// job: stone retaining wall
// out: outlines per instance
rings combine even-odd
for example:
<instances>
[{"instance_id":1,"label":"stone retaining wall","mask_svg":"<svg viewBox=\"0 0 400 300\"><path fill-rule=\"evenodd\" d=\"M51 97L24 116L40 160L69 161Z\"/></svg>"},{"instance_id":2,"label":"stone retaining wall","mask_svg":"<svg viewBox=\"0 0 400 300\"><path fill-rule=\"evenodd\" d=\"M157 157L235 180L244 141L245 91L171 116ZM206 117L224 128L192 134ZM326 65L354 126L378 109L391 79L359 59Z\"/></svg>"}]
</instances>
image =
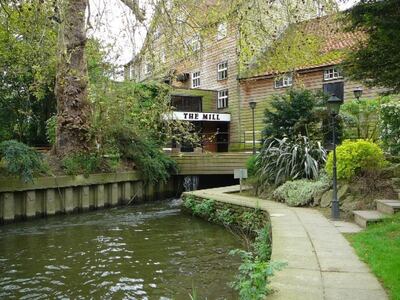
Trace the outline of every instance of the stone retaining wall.
<instances>
[{"instance_id":1,"label":"stone retaining wall","mask_svg":"<svg viewBox=\"0 0 400 300\"><path fill-rule=\"evenodd\" d=\"M67 176L35 178L34 183L23 183L17 179L0 180L0 222L5 223L28 218L47 216L102 208L115 206L133 201L152 200L175 196L175 180L172 178L168 184L161 184L157 186L150 185L145 187L137 171L129 172L101 174L93 174L86 177L81 175L75 176Z\"/></svg>"}]
</instances>

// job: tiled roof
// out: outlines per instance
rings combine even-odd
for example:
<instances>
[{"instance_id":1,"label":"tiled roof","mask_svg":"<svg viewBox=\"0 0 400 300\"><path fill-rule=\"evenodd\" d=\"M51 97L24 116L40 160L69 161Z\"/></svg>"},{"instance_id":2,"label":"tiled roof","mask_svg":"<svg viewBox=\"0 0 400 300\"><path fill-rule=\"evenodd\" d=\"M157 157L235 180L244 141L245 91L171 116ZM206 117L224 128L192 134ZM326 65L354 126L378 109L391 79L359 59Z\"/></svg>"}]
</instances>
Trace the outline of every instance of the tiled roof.
<instances>
[{"instance_id":1,"label":"tiled roof","mask_svg":"<svg viewBox=\"0 0 400 300\"><path fill-rule=\"evenodd\" d=\"M299 59L299 65L291 66L291 70L295 69L295 70L299 71L339 64L343 59L346 51L357 45L361 41L365 40L365 34L359 31L355 32L348 32L344 30L344 26L341 20L339 20L337 15L332 15L309 20L298 24L288 29L294 30L306 39L308 37L313 37L319 40L318 47L319 47L313 56L309 58L306 57L307 53L305 53L303 59ZM271 60L271 56L267 52L264 57L259 59L258 64L262 66L265 61L265 66L260 68L259 66L255 72L253 73L250 67L246 78L268 76L281 73L284 71L282 70L277 70L267 62ZM277 43L285 44L285 39L288 40L288 34L284 34Z\"/></svg>"}]
</instances>

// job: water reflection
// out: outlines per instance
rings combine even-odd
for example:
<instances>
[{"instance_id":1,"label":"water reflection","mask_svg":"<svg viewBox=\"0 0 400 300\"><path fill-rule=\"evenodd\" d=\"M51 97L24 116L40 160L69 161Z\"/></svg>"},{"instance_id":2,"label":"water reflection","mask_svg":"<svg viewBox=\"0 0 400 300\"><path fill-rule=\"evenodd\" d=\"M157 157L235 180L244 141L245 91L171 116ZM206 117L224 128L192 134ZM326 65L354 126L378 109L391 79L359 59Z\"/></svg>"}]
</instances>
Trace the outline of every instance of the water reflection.
<instances>
[{"instance_id":1,"label":"water reflection","mask_svg":"<svg viewBox=\"0 0 400 300\"><path fill-rule=\"evenodd\" d=\"M33 299L63 298L84 299L187 299L194 285L202 298L215 299L236 299L235 294L226 284L233 279L239 263L237 259L226 254L230 249L240 247L239 241L224 229L218 226L181 214L175 203L162 202L127 208L99 211L86 214L53 218L0 227L0 298Z\"/></svg>"}]
</instances>

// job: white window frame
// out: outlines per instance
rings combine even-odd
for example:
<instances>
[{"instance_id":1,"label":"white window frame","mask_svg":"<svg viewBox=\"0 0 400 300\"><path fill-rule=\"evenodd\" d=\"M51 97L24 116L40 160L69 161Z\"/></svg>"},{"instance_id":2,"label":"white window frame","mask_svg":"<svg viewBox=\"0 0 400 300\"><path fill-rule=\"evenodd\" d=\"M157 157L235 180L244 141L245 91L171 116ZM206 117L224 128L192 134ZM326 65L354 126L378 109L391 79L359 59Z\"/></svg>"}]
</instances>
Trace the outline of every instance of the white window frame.
<instances>
[{"instance_id":1,"label":"white window frame","mask_svg":"<svg viewBox=\"0 0 400 300\"><path fill-rule=\"evenodd\" d=\"M218 81L225 80L228 78L228 61L225 61L218 63L217 68L217 79Z\"/></svg>"},{"instance_id":2,"label":"white window frame","mask_svg":"<svg viewBox=\"0 0 400 300\"><path fill-rule=\"evenodd\" d=\"M160 52L160 57L161 63L165 64L166 62L166 52L164 48L162 48Z\"/></svg>"},{"instance_id":3,"label":"white window frame","mask_svg":"<svg viewBox=\"0 0 400 300\"><path fill-rule=\"evenodd\" d=\"M227 35L227 22L220 22L222 23L218 23L217 28L217 41L224 39Z\"/></svg>"},{"instance_id":4,"label":"white window frame","mask_svg":"<svg viewBox=\"0 0 400 300\"><path fill-rule=\"evenodd\" d=\"M189 44L192 51L195 52L199 51L201 47L200 38L200 36L198 35L194 35L196 36L193 36L190 40Z\"/></svg>"},{"instance_id":5,"label":"white window frame","mask_svg":"<svg viewBox=\"0 0 400 300\"><path fill-rule=\"evenodd\" d=\"M153 70L153 65L152 67L151 63L146 62L145 67L145 75L149 75L151 74Z\"/></svg>"},{"instance_id":6,"label":"white window frame","mask_svg":"<svg viewBox=\"0 0 400 300\"><path fill-rule=\"evenodd\" d=\"M291 74L285 74L277 78L275 78L274 82L274 86L276 89L281 88L289 87L293 85L293 75Z\"/></svg>"},{"instance_id":7,"label":"white window frame","mask_svg":"<svg viewBox=\"0 0 400 300\"><path fill-rule=\"evenodd\" d=\"M191 74L192 76L192 81L191 79L192 84L192 88L199 88L201 84L201 75L200 71L196 71Z\"/></svg>"},{"instance_id":8,"label":"white window frame","mask_svg":"<svg viewBox=\"0 0 400 300\"><path fill-rule=\"evenodd\" d=\"M131 65L130 68L130 79L132 80L136 80L136 69L134 65Z\"/></svg>"},{"instance_id":9,"label":"white window frame","mask_svg":"<svg viewBox=\"0 0 400 300\"><path fill-rule=\"evenodd\" d=\"M218 93L217 105L217 109L220 109L227 108L229 104L228 102L229 100L229 93L228 89L222 89L224 90L219 90Z\"/></svg>"},{"instance_id":10,"label":"white window frame","mask_svg":"<svg viewBox=\"0 0 400 300\"><path fill-rule=\"evenodd\" d=\"M337 67L332 67L324 69L324 81L336 80L337 79L342 79L343 77L339 68Z\"/></svg>"}]
</instances>

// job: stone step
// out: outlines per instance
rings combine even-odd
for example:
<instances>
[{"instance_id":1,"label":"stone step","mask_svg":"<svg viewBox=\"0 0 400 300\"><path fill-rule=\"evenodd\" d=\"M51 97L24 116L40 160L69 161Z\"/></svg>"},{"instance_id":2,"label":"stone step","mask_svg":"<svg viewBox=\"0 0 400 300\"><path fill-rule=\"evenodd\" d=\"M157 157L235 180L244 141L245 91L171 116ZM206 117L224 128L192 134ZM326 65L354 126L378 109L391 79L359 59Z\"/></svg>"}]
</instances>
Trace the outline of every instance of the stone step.
<instances>
[{"instance_id":1,"label":"stone step","mask_svg":"<svg viewBox=\"0 0 400 300\"><path fill-rule=\"evenodd\" d=\"M388 215L375 210L365 210L363 211L353 211L354 217L355 222L360 226L364 228L365 228L370 224L378 222L382 220L388 216Z\"/></svg>"},{"instance_id":2,"label":"stone step","mask_svg":"<svg viewBox=\"0 0 400 300\"><path fill-rule=\"evenodd\" d=\"M377 208L378 211L382 213L389 214L393 214L400 211L400 201L398 200L380 199L382 200L376 200Z\"/></svg>"}]
</instances>

